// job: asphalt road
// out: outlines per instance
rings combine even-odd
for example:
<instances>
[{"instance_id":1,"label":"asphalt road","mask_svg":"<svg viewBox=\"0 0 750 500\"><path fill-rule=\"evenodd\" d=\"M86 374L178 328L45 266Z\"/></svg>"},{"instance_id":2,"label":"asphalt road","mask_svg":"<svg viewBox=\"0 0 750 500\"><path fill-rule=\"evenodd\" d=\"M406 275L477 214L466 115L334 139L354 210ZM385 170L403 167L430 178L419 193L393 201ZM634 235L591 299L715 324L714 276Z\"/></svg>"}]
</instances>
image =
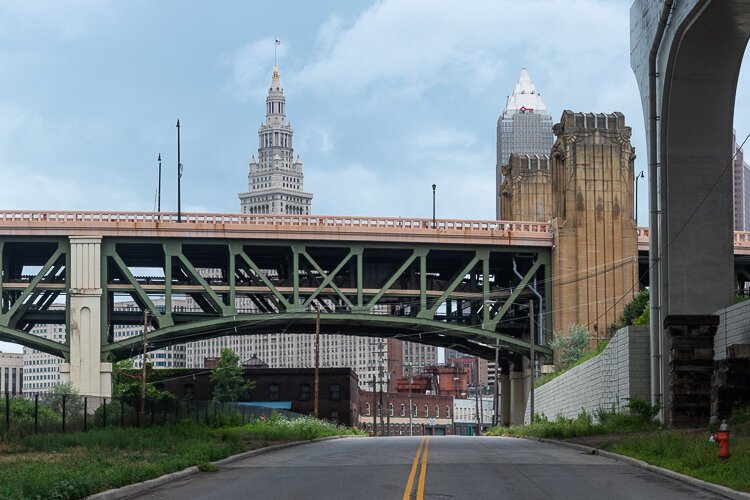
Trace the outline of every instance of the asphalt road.
<instances>
[{"instance_id":1,"label":"asphalt road","mask_svg":"<svg viewBox=\"0 0 750 500\"><path fill-rule=\"evenodd\" d=\"M138 498L160 499L423 499L653 499L698 499L721 498L703 490L621 462L552 444L514 438L441 436L435 437L348 438L321 442L285 449L235 462L213 473L203 473L160 487Z\"/></svg>"}]
</instances>

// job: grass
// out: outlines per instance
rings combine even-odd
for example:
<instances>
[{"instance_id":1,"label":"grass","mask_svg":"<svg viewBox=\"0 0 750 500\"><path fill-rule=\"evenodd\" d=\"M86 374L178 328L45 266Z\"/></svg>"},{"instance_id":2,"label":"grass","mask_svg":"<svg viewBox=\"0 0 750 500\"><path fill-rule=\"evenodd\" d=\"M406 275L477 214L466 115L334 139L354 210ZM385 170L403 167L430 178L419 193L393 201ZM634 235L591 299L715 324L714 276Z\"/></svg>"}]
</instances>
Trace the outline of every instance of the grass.
<instances>
[{"instance_id":1,"label":"grass","mask_svg":"<svg viewBox=\"0 0 750 500\"><path fill-rule=\"evenodd\" d=\"M669 430L646 436L628 437L618 443L606 445L604 449L642 460L648 463L740 491L750 492L750 436L732 436L730 442L731 458L724 463L717 458L719 444L708 442L709 431L700 434L686 433L676 430Z\"/></svg>"},{"instance_id":2,"label":"grass","mask_svg":"<svg viewBox=\"0 0 750 500\"><path fill-rule=\"evenodd\" d=\"M600 411L595 413L599 421L595 423L592 416L582 411L575 420L558 416L553 422L538 414L533 424L505 428L497 427L490 430L488 435L517 436L526 436L565 439L602 434L625 434L616 443L604 444L604 449L641 460L651 464L737 490L750 492L750 406L734 412L729 422L731 433L730 444L731 458L723 462L718 459L718 444L709 442L709 430L701 431L665 430L652 419L658 408L639 400L632 400L627 404L633 414Z\"/></svg>"},{"instance_id":3,"label":"grass","mask_svg":"<svg viewBox=\"0 0 750 500\"><path fill-rule=\"evenodd\" d=\"M267 420L254 421L243 426L214 427L187 421L177 424L142 429L134 428L108 428L82 433L39 435L0 444L0 498L72 499L85 497L98 492L149 479L195 465L206 471L216 470L211 462L241 452L266 446L270 444L339 435L358 435L359 431L330 424L308 417L292 420L276 417Z\"/></svg>"},{"instance_id":4,"label":"grass","mask_svg":"<svg viewBox=\"0 0 750 500\"><path fill-rule=\"evenodd\" d=\"M600 354L605 349L608 344L609 340L603 340L598 342L597 347L585 354L574 363L564 369L549 373L544 374L535 380L535 389L558 377L575 367L580 365Z\"/></svg>"},{"instance_id":5,"label":"grass","mask_svg":"<svg viewBox=\"0 0 750 500\"><path fill-rule=\"evenodd\" d=\"M534 422L530 424L510 427L495 427L489 430L487 434L497 436L533 437L563 439L601 434L645 432L657 430L661 427L659 423L639 415L601 411L597 412L597 422L592 415L582 411L575 420L559 416L552 422L545 417L537 415Z\"/></svg>"}]
</instances>

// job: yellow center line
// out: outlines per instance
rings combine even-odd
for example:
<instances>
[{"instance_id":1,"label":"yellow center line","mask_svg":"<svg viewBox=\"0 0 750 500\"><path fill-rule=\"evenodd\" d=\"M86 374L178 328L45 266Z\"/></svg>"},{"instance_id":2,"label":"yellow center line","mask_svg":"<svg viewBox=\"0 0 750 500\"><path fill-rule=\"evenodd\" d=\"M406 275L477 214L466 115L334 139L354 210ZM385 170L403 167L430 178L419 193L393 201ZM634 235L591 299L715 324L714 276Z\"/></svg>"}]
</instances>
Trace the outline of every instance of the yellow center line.
<instances>
[{"instance_id":1,"label":"yellow center line","mask_svg":"<svg viewBox=\"0 0 750 500\"><path fill-rule=\"evenodd\" d=\"M422 449L422 447L426 440L427 439L423 437L420 441L416 454L413 460L411 469L406 487L403 496L403 500L410 500L411 496L411 493L420 456Z\"/></svg>"},{"instance_id":2,"label":"yellow center line","mask_svg":"<svg viewBox=\"0 0 750 500\"><path fill-rule=\"evenodd\" d=\"M425 481L427 465L428 449L429 445L429 439L425 438L425 445L423 450L422 461L419 479L418 483L416 500L424 500L424 493Z\"/></svg>"}]
</instances>

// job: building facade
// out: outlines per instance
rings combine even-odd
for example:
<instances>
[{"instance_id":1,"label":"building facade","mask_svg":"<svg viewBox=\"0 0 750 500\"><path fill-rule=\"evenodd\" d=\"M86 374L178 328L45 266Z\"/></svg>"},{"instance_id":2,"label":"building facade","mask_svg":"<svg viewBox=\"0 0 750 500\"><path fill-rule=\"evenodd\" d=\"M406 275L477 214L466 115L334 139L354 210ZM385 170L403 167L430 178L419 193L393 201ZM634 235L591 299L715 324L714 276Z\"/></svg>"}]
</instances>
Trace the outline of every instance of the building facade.
<instances>
[{"instance_id":1,"label":"building facade","mask_svg":"<svg viewBox=\"0 0 750 500\"><path fill-rule=\"evenodd\" d=\"M274 66L272 81L266 100L266 117L258 132L258 159L253 155L249 163L248 190L239 194L241 212L248 214L276 214L307 215L311 214L311 205L313 194L304 191L304 177L302 163L298 155L294 159L293 138L293 129L286 119L285 96L281 87L278 67Z\"/></svg>"},{"instance_id":2,"label":"building facade","mask_svg":"<svg viewBox=\"0 0 750 500\"><path fill-rule=\"evenodd\" d=\"M744 159L744 150L736 143L736 137L733 133L733 184L734 218L734 231L745 231L750 230L750 166Z\"/></svg>"},{"instance_id":3,"label":"building facade","mask_svg":"<svg viewBox=\"0 0 750 500\"><path fill-rule=\"evenodd\" d=\"M0 352L0 394L7 393L14 396L22 393L22 389L24 381L24 369L23 354L19 353L8 353Z\"/></svg>"},{"instance_id":4,"label":"building facade","mask_svg":"<svg viewBox=\"0 0 750 500\"><path fill-rule=\"evenodd\" d=\"M528 72L523 68L512 95L508 96L505 108L497 121L496 144L497 155L496 164L496 216L498 220L512 220L509 216L502 212L500 193L500 188L504 179L502 167L507 164L511 154L528 155L532 158L541 157L549 154L554 139L552 131L553 120L548 112L540 94L535 87L529 76Z\"/></svg>"},{"instance_id":5,"label":"building facade","mask_svg":"<svg viewBox=\"0 0 750 500\"><path fill-rule=\"evenodd\" d=\"M360 391L358 399L359 403L359 428L378 436L440 435L449 435L453 433L453 396L445 395L396 393L394 392ZM411 415L409 410L411 405Z\"/></svg>"}]
</instances>

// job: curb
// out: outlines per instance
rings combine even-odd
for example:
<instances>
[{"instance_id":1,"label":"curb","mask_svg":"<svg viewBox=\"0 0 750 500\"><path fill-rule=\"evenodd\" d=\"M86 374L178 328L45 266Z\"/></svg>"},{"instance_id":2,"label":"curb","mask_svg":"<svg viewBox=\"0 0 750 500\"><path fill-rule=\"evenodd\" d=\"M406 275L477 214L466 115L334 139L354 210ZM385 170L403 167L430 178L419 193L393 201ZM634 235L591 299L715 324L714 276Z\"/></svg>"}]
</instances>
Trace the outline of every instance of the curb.
<instances>
[{"instance_id":1,"label":"curb","mask_svg":"<svg viewBox=\"0 0 750 500\"><path fill-rule=\"evenodd\" d=\"M523 437L523 439L562 446L581 451L587 454L598 455L631 465L663 476L671 478L728 498L736 500L750 500L750 494L719 485L650 464L641 460L611 452L579 444L543 438L533 438Z\"/></svg>"},{"instance_id":2,"label":"curb","mask_svg":"<svg viewBox=\"0 0 750 500\"><path fill-rule=\"evenodd\" d=\"M90 500L116 500L130 498L160 486L197 474L201 472L198 466L192 466L185 469L142 482L128 485L98 493L87 497ZM240 460L284 449L307 444L348 437L351 436L330 436L307 441L299 441L275 445L244 452L234 455L212 462L212 464L218 467L224 466Z\"/></svg>"}]
</instances>

